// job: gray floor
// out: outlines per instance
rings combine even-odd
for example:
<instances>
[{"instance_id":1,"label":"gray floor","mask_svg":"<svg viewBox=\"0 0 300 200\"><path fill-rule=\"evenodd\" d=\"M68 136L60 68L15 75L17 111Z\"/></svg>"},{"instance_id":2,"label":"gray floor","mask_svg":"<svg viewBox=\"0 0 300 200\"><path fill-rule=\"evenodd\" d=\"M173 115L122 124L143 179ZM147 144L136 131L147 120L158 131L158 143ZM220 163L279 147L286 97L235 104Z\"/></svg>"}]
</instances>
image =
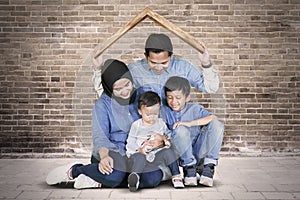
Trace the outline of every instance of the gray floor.
<instances>
[{"instance_id":1,"label":"gray floor","mask_svg":"<svg viewBox=\"0 0 300 200\"><path fill-rule=\"evenodd\" d=\"M214 185L212 188L200 186L193 188L187 188L179 190L173 189L170 182L165 182L155 189L144 189L134 193L130 193L128 189L92 189L78 190L71 188L60 188L46 185L45 178L48 172L55 167L78 160L78 159L0 159L0 199L18 199L22 200L29 199L127 199L187 199L191 200L198 199L238 199L236 200L249 199L253 200L260 199L300 199L300 157L294 157L288 156L286 157L222 157L216 170ZM89 159L79 159L82 163L88 163Z\"/></svg>"}]
</instances>

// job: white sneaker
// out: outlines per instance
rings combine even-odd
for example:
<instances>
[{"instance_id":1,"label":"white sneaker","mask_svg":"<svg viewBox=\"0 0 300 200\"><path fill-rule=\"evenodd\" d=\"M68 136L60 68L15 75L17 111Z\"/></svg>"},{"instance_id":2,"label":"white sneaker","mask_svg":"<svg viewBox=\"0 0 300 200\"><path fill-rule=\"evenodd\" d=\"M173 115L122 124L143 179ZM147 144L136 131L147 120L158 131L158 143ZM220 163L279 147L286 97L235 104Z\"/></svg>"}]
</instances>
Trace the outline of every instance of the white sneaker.
<instances>
[{"instance_id":1,"label":"white sneaker","mask_svg":"<svg viewBox=\"0 0 300 200\"><path fill-rule=\"evenodd\" d=\"M73 180L71 173L72 171L72 167L76 164L80 164L77 162L58 167L54 169L47 175L46 179L46 183L49 185L53 185L58 184L62 182L68 182L72 180Z\"/></svg>"},{"instance_id":2,"label":"white sneaker","mask_svg":"<svg viewBox=\"0 0 300 200\"><path fill-rule=\"evenodd\" d=\"M81 174L75 179L74 188L77 189L94 188L101 188L102 186L102 184L97 182L91 178L83 174Z\"/></svg>"},{"instance_id":3,"label":"white sneaker","mask_svg":"<svg viewBox=\"0 0 300 200\"><path fill-rule=\"evenodd\" d=\"M213 179L212 178L201 175L199 183L206 186L212 187L213 185Z\"/></svg>"},{"instance_id":4,"label":"white sneaker","mask_svg":"<svg viewBox=\"0 0 300 200\"><path fill-rule=\"evenodd\" d=\"M189 186L197 186L197 177L185 177L184 180L184 185Z\"/></svg>"},{"instance_id":5,"label":"white sneaker","mask_svg":"<svg viewBox=\"0 0 300 200\"><path fill-rule=\"evenodd\" d=\"M184 188L183 180L182 180L181 176L174 176L172 179L173 187L176 189Z\"/></svg>"}]
</instances>

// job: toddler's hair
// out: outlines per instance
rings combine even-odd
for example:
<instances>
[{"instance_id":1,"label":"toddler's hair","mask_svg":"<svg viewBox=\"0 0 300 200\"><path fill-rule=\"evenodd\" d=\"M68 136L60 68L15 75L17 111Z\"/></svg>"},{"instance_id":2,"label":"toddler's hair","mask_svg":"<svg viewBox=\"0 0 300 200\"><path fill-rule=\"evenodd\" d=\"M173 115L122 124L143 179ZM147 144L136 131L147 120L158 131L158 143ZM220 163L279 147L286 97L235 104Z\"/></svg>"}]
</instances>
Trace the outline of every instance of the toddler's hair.
<instances>
[{"instance_id":1,"label":"toddler's hair","mask_svg":"<svg viewBox=\"0 0 300 200\"><path fill-rule=\"evenodd\" d=\"M139 109L143 106L150 107L148 106L152 106L158 104L160 105L161 101L161 100L158 94L154 92L150 91L146 91L148 92L145 92L139 96L138 103L138 109Z\"/></svg>"}]
</instances>

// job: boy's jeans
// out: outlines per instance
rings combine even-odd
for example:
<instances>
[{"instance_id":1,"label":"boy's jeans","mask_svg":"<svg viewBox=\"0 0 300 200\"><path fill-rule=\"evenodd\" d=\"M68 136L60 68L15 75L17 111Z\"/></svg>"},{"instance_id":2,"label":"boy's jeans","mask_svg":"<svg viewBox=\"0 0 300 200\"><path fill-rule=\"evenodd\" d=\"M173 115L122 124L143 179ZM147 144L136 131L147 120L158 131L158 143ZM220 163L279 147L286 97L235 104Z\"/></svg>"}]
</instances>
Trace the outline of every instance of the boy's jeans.
<instances>
[{"instance_id":1,"label":"boy's jeans","mask_svg":"<svg viewBox=\"0 0 300 200\"><path fill-rule=\"evenodd\" d=\"M175 151L180 158L180 164L182 167L191 165L195 164L199 165L201 160L204 159L204 165L211 163L217 165L218 160L223 138L224 127L223 123L215 119L213 119L202 131L193 138L192 136L193 134L189 132L189 128L184 126L180 126L173 130L172 134L171 141L175 150Z\"/></svg>"}]
</instances>

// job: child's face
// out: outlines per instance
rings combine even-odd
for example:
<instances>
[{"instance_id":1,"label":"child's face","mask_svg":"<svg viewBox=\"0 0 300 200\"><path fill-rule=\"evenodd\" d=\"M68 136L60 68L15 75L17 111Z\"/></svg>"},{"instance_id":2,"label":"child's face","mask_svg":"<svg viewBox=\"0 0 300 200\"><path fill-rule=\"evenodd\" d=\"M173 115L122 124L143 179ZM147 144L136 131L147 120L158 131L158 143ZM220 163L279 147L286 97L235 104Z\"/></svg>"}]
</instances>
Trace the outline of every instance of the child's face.
<instances>
[{"instance_id":1,"label":"child's face","mask_svg":"<svg viewBox=\"0 0 300 200\"><path fill-rule=\"evenodd\" d=\"M138 111L141 116L142 116L142 120L144 125L151 125L155 123L158 118L159 114L160 106L160 104L155 104L155 105L147 107L144 105L142 105L140 109Z\"/></svg>"},{"instance_id":2,"label":"child's face","mask_svg":"<svg viewBox=\"0 0 300 200\"><path fill-rule=\"evenodd\" d=\"M166 97L167 103L172 110L177 111L177 112L182 110L185 106L187 101L188 102L190 99L190 95L186 96L184 95L182 91L178 90L174 90L176 91L169 91L165 94L167 95Z\"/></svg>"},{"instance_id":3,"label":"child's face","mask_svg":"<svg viewBox=\"0 0 300 200\"><path fill-rule=\"evenodd\" d=\"M129 79L125 78L122 78L120 79L114 83L113 88L113 94L117 97L125 99L128 99L130 96L133 89L133 87L132 83Z\"/></svg>"}]
</instances>

